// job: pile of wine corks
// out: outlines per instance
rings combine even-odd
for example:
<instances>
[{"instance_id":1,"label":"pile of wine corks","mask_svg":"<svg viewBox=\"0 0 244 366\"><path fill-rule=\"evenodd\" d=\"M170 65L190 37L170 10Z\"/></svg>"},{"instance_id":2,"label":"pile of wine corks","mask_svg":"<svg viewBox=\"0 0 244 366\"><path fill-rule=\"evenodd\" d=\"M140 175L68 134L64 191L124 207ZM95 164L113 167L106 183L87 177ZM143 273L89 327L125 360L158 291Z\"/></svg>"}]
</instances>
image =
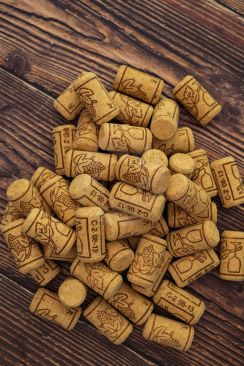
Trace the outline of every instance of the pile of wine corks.
<instances>
[{"instance_id":1,"label":"pile of wine corks","mask_svg":"<svg viewBox=\"0 0 244 366\"><path fill-rule=\"evenodd\" d=\"M55 169L51 171L44 167L38 167L30 179L16 179L7 189L8 204L1 225L2 232L19 271L30 276L40 286L30 305L31 312L68 330L73 329L82 313L81 306L91 288L98 296L83 311L83 316L114 344L121 344L133 332L133 323L142 327L142 335L145 339L186 352L191 346L194 336L194 326L201 318L205 309L204 302L184 288L218 266L219 277L225 280L240 281L244 279L244 233L230 230L219 233L217 226L217 205L211 200L218 195L224 208L229 208L244 203L244 189L235 159L227 155L210 163L205 150L195 148L194 136L191 128L178 126L180 113L179 102L204 126L220 112L221 107L193 76L187 76L177 84L173 90L174 100L162 96L164 85L163 80L127 66L120 66L114 81L113 91L108 92L99 78L92 72L82 72L54 102L54 107L66 120L71 121L78 117L78 123L58 126L53 131ZM56 294L44 287L60 273L62 261L70 262L70 274L61 284ZM157 314L157 307L164 309L168 317ZM220 259L215 250L220 242Z\"/></svg>"}]
</instances>

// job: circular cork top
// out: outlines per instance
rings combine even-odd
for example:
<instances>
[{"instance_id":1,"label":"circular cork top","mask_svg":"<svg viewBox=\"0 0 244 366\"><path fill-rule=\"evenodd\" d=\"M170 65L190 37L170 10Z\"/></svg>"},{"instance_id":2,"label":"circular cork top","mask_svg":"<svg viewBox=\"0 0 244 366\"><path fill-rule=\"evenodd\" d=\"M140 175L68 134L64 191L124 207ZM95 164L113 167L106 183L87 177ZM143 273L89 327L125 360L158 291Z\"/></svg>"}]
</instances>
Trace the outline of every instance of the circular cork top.
<instances>
[{"instance_id":1,"label":"circular cork top","mask_svg":"<svg viewBox=\"0 0 244 366\"><path fill-rule=\"evenodd\" d=\"M78 199L82 197L88 192L92 181L92 177L90 175L86 174L80 174L73 179L69 187L69 192L72 198L74 199Z\"/></svg>"},{"instance_id":2,"label":"circular cork top","mask_svg":"<svg viewBox=\"0 0 244 366\"><path fill-rule=\"evenodd\" d=\"M168 201L176 201L183 197L188 189L190 180L182 174L175 174L170 177L169 184L165 192Z\"/></svg>"},{"instance_id":3,"label":"circular cork top","mask_svg":"<svg viewBox=\"0 0 244 366\"><path fill-rule=\"evenodd\" d=\"M9 201L14 201L18 200L25 195L25 193L29 190L31 183L29 180L25 179L17 179L19 180L15 180L12 184L11 183L7 190L7 197Z\"/></svg>"},{"instance_id":4,"label":"circular cork top","mask_svg":"<svg viewBox=\"0 0 244 366\"><path fill-rule=\"evenodd\" d=\"M168 159L165 153L157 149L150 149L143 153L142 158L143 159L153 164L159 164L164 166L165 167L169 166L168 165Z\"/></svg>"},{"instance_id":5,"label":"circular cork top","mask_svg":"<svg viewBox=\"0 0 244 366\"><path fill-rule=\"evenodd\" d=\"M110 138L109 140L110 135L109 130L110 132L110 127L109 123L105 123L101 125L98 136L98 140L99 148L101 148L103 150L107 150L108 146L110 142Z\"/></svg>"},{"instance_id":6,"label":"circular cork top","mask_svg":"<svg viewBox=\"0 0 244 366\"><path fill-rule=\"evenodd\" d=\"M115 271L121 272L128 268L132 262L134 258L134 253L131 248L127 247L123 248L119 248L119 250L114 252L114 253L110 259L108 265L109 263L110 268ZM116 242L114 242L109 245L115 245L113 246L115 247L116 246ZM109 244L109 243L107 244L108 246Z\"/></svg>"},{"instance_id":7,"label":"circular cork top","mask_svg":"<svg viewBox=\"0 0 244 366\"><path fill-rule=\"evenodd\" d=\"M173 172L185 174L192 174L195 168L195 163L192 157L187 154L179 153L175 153L177 154L172 155L169 160L169 168L172 169Z\"/></svg>"},{"instance_id":8,"label":"circular cork top","mask_svg":"<svg viewBox=\"0 0 244 366\"><path fill-rule=\"evenodd\" d=\"M211 168L213 168L217 167L226 163L235 162L237 161L233 158L235 157L229 156L227 157L225 157L214 161L210 163Z\"/></svg>"},{"instance_id":9,"label":"circular cork top","mask_svg":"<svg viewBox=\"0 0 244 366\"><path fill-rule=\"evenodd\" d=\"M209 220L205 220L203 224L203 232L206 239L207 243L210 247L214 247L219 243L220 239L219 231L216 225L213 221Z\"/></svg>"},{"instance_id":10,"label":"circular cork top","mask_svg":"<svg viewBox=\"0 0 244 366\"><path fill-rule=\"evenodd\" d=\"M188 76L185 76L182 80L177 83L177 84L173 89L173 94L176 94L179 90L180 89L187 83L192 79L196 79L191 75L186 75Z\"/></svg>"},{"instance_id":11,"label":"circular cork top","mask_svg":"<svg viewBox=\"0 0 244 366\"><path fill-rule=\"evenodd\" d=\"M58 290L58 296L60 300L65 306L70 307L76 307L80 305L84 302L87 292L85 285L80 281L77 279L72 277L68 277L60 286Z\"/></svg>"}]
</instances>

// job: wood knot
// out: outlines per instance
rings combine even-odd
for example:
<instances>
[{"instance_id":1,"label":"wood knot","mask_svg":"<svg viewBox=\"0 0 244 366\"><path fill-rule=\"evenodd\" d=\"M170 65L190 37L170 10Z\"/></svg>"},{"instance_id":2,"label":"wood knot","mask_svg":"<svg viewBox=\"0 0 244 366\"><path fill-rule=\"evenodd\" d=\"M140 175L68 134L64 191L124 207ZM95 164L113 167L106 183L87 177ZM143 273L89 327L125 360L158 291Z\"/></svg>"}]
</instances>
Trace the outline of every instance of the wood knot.
<instances>
[{"instance_id":1,"label":"wood knot","mask_svg":"<svg viewBox=\"0 0 244 366\"><path fill-rule=\"evenodd\" d=\"M26 56L23 52L19 51L15 51L8 54L5 60L5 66L7 70L13 72L15 75L20 76L24 75L25 74L30 71L31 67L30 68L30 64Z\"/></svg>"}]
</instances>

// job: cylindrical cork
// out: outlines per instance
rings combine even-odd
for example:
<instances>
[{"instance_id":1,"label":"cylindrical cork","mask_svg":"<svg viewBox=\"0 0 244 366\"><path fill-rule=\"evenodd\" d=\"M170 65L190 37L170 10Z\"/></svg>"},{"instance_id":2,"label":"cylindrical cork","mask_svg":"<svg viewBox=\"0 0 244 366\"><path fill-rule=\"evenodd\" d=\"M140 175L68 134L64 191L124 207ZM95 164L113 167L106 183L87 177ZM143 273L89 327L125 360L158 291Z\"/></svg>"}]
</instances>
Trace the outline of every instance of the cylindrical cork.
<instances>
[{"instance_id":1,"label":"cylindrical cork","mask_svg":"<svg viewBox=\"0 0 244 366\"><path fill-rule=\"evenodd\" d=\"M195 168L195 163L193 159L190 155L181 153L175 153L177 154L172 155L169 160L169 168L171 173L173 174L180 173L186 176L191 179L192 176Z\"/></svg>"},{"instance_id":2,"label":"cylindrical cork","mask_svg":"<svg viewBox=\"0 0 244 366\"><path fill-rule=\"evenodd\" d=\"M58 261L73 262L73 261L77 256L77 250L75 244L66 255L58 254L49 246L43 246L43 251L45 259L49 260Z\"/></svg>"},{"instance_id":3,"label":"cylindrical cork","mask_svg":"<svg viewBox=\"0 0 244 366\"><path fill-rule=\"evenodd\" d=\"M114 118L119 114L119 109L110 96L102 83L95 73L87 72L75 80L73 84L75 91L79 96L82 104L85 109L89 114L94 122L99 125L108 122Z\"/></svg>"},{"instance_id":4,"label":"cylindrical cork","mask_svg":"<svg viewBox=\"0 0 244 366\"><path fill-rule=\"evenodd\" d=\"M82 151L74 150L76 151L69 151L66 157L65 170L65 175L68 177L74 177L80 174L88 174L94 178L99 180L106 181L115 181L115 169L117 162L117 156L114 154L107 154L98 152L94 152Z\"/></svg>"},{"instance_id":5,"label":"cylindrical cork","mask_svg":"<svg viewBox=\"0 0 244 366\"><path fill-rule=\"evenodd\" d=\"M171 275L178 286L182 288L199 278L219 265L219 259L217 255L213 249L209 249L193 253L195 254L185 256L171 263L168 269Z\"/></svg>"},{"instance_id":6,"label":"cylindrical cork","mask_svg":"<svg viewBox=\"0 0 244 366\"><path fill-rule=\"evenodd\" d=\"M78 321L80 317L82 311L80 307L66 309L68 308L60 301L58 295L44 288L39 288L35 294L30 305L29 310L36 315L52 322L58 325L67 330L72 330Z\"/></svg>"},{"instance_id":7,"label":"cylindrical cork","mask_svg":"<svg viewBox=\"0 0 244 366\"><path fill-rule=\"evenodd\" d=\"M22 273L27 273L31 270L37 268L41 266L46 262L41 251L37 243L33 239L28 237L22 233L22 227L25 220L23 219L19 219L5 225L3 229L3 235L11 252L13 256L19 271Z\"/></svg>"},{"instance_id":8,"label":"cylindrical cork","mask_svg":"<svg viewBox=\"0 0 244 366\"><path fill-rule=\"evenodd\" d=\"M52 135L53 139L54 159L55 170L56 174L63 175L65 174L65 161L67 153L72 149L74 136L76 128L74 125L62 125L53 129Z\"/></svg>"},{"instance_id":9,"label":"cylindrical cork","mask_svg":"<svg viewBox=\"0 0 244 366\"><path fill-rule=\"evenodd\" d=\"M125 240L127 240L132 250L135 252L141 238L141 236L131 236L133 237L129 237Z\"/></svg>"},{"instance_id":10,"label":"cylindrical cork","mask_svg":"<svg viewBox=\"0 0 244 366\"><path fill-rule=\"evenodd\" d=\"M244 281L244 231L224 231L221 235L220 256L220 263L219 274L220 278L225 280L236 281Z\"/></svg>"},{"instance_id":11,"label":"cylindrical cork","mask_svg":"<svg viewBox=\"0 0 244 366\"><path fill-rule=\"evenodd\" d=\"M162 214L165 204L165 197L162 195L156 195L150 192L145 191L140 188L132 186L128 184L121 182L117 182L113 187L110 193L109 202L111 207L118 210L132 215L139 218L143 218L149 220L153 222L157 221L161 218Z\"/></svg>"},{"instance_id":12,"label":"cylindrical cork","mask_svg":"<svg viewBox=\"0 0 244 366\"><path fill-rule=\"evenodd\" d=\"M244 186L242 182L236 161L233 157L227 157L214 161L210 164L212 171L217 187L221 202L224 207L227 208L238 206L244 203Z\"/></svg>"},{"instance_id":13,"label":"cylindrical cork","mask_svg":"<svg viewBox=\"0 0 244 366\"><path fill-rule=\"evenodd\" d=\"M23 218L23 214L18 210L17 209L13 204L14 203L8 202L5 209L4 214L3 214L0 226L0 229L3 230L5 225L21 218Z\"/></svg>"},{"instance_id":14,"label":"cylindrical cork","mask_svg":"<svg viewBox=\"0 0 244 366\"><path fill-rule=\"evenodd\" d=\"M162 253L162 259L158 273L158 274L154 281L149 287L145 288L141 286L134 284L132 284L133 289L142 294L148 297L150 297L154 296L164 276L167 271L170 264L173 258L171 254L166 250Z\"/></svg>"},{"instance_id":15,"label":"cylindrical cork","mask_svg":"<svg viewBox=\"0 0 244 366\"><path fill-rule=\"evenodd\" d=\"M99 206L105 211L109 211L109 195L110 193L108 189L98 182L88 174L80 174L73 179L70 185L69 190L71 197L77 201L83 206L88 207Z\"/></svg>"},{"instance_id":16,"label":"cylindrical cork","mask_svg":"<svg viewBox=\"0 0 244 366\"><path fill-rule=\"evenodd\" d=\"M74 151L75 150L92 151L97 151L98 149L98 139L97 135L98 131L98 127L89 114L85 109L80 115L77 125L77 127L74 135L73 146Z\"/></svg>"},{"instance_id":17,"label":"cylindrical cork","mask_svg":"<svg viewBox=\"0 0 244 366\"><path fill-rule=\"evenodd\" d=\"M211 206L211 199L208 193L194 183L182 174L175 174L170 177L170 181L167 189L165 193L168 200L173 202L188 212L192 217L198 216L202 217L207 215L208 217Z\"/></svg>"},{"instance_id":18,"label":"cylindrical cork","mask_svg":"<svg viewBox=\"0 0 244 366\"><path fill-rule=\"evenodd\" d=\"M84 301L86 297L87 293L87 289L85 285L80 281L77 279L72 277L68 277L63 281L59 287L58 291L58 295L59 299L65 306L69 308L76 307L80 306Z\"/></svg>"},{"instance_id":19,"label":"cylindrical cork","mask_svg":"<svg viewBox=\"0 0 244 366\"><path fill-rule=\"evenodd\" d=\"M151 229L153 224L151 221L144 219L135 217L121 212L116 211L112 211L105 214L105 236L107 241L112 241L127 238L133 236L138 236L143 234L147 232Z\"/></svg>"},{"instance_id":20,"label":"cylindrical cork","mask_svg":"<svg viewBox=\"0 0 244 366\"><path fill-rule=\"evenodd\" d=\"M173 348L179 351L184 352L189 350L191 346L194 336L194 328L181 322L176 321L157 314L152 313L145 324L142 332L142 336L146 339L159 344L163 346Z\"/></svg>"},{"instance_id":21,"label":"cylindrical cork","mask_svg":"<svg viewBox=\"0 0 244 366\"><path fill-rule=\"evenodd\" d=\"M147 233L148 234L149 234L160 237L164 237L168 234L169 230L169 228L163 216L162 216L158 222L154 223L152 227Z\"/></svg>"},{"instance_id":22,"label":"cylindrical cork","mask_svg":"<svg viewBox=\"0 0 244 366\"><path fill-rule=\"evenodd\" d=\"M179 106L174 100L166 98L162 98L155 106L150 127L152 134L158 139L163 140L167 140L173 137L177 131L179 118Z\"/></svg>"},{"instance_id":23,"label":"cylindrical cork","mask_svg":"<svg viewBox=\"0 0 244 366\"><path fill-rule=\"evenodd\" d=\"M73 85L73 81L64 91L54 102L54 108L67 120L73 120L81 111L84 108L79 97L75 91ZM80 73L80 75L78 76L80 76L84 73Z\"/></svg>"},{"instance_id":24,"label":"cylindrical cork","mask_svg":"<svg viewBox=\"0 0 244 366\"><path fill-rule=\"evenodd\" d=\"M189 75L181 80L175 87L173 90L174 97L178 100L183 104L187 111L191 113L195 119L199 121L201 125L206 125L221 111L221 107L218 103L202 86L193 76Z\"/></svg>"},{"instance_id":25,"label":"cylindrical cork","mask_svg":"<svg viewBox=\"0 0 244 366\"><path fill-rule=\"evenodd\" d=\"M86 319L94 325L96 329L112 342L117 345L123 343L133 331L133 327L131 323L124 317L114 308L110 305L101 297L96 297L89 305L85 310L83 314Z\"/></svg>"},{"instance_id":26,"label":"cylindrical cork","mask_svg":"<svg viewBox=\"0 0 244 366\"><path fill-rule=\"evenodd\" d=\"M107 151L128 153L132 154L139 155L146 151L152 147L152 135L149 129L141 127L131 126L127 124L121 124L107 123L100 127L98 138L99 147L103 150Z\"/></svg>"},{"instance_id":27,"label":"cylindrical cork","mask_svg":"<svg viewBox=\"0 0 244 366\"><path fill-rule=\"evenodd\" d=\"M130 155L122 155L118 161L116 168L116 176L118 180L126 183L157 194L162 194L166 189L169 183L170 176L170 172L168 168L161 165L152 164L141 158Z\"/></svg>"},{"instance_id":28,"label":"cylindrical cork","mask_svg":"<svg viewBox=\"0 0 244 366\"><path fill-rule=\"evenodd\" d=\"M25 218L33 208L37 208L42 209L45 211L50 212L50 208L41 196L37 189L29 180L25 179L17 179L8 187L7 192L7 198Z\"/></svg>"},{"instance_id":29,"label":"cylindrical cork","mask_svg":"<svg viewBox=\"0 0 244 366\"><path fill-rule=\"evenodd\" d=\"M164 280L161 284L153 298L153 301L160 307L169 312L176 317L188 324L193 325L197 323L203 314L205 310L205 305L203 301L191 294L185 290L180 288L168 280Z\"/></svg>"},{"instance_id":30,"label":"cylindrical cork","mask_svg":"<svg viewBox=\"0 0 244 366\"><path fill-rule=\"evenodd\" d=\"M165 153L157 149L150 149L143 153L142 158L143 159L150 163L154 164L158 164L168 167L168 159Z\"/></svg>"},{"instance_id":31,"label":"cylindrical cork","mask_svg":"<svg viewBox=\"0 0 244 366\"><path fill-rule=\"evenodd\" d=\"M121 65L119 68L113 84L114 89L122 93L130 96L145 102L153 105L157 103L161 96L164 85L164 81L160 79L131 67L125 65Z\"/></svg>"},{"instance_id":32,"label":"cylindrical cork","mask_svg":"<svg viewBox=\"0 0 244 366\"><path fill-rule=\"evenodd\" d=\"M128 285L124 282L117 293L112 297L107 300L109 304L110 304L115 308L127 318L134 323L138 325L142 325L148 318L151 314L153 310L153 303L138 293Z\"/></svg>"},{"instance_id":33,"label":"cylindrical cork","mask_svg":"<svg viewBox=\"0 0 244 366\"><path fill-rule=\"evenodd\" d=\"M72 264L70 268L71 275L77 278L100 295L104 297L105 299L109 298L115 294L119 289L122 284L123 280L122 276L118 273L113 271L106 265L101 262L99 263L86 263L82 262L79 258L76 258Z\"/></svg>"},{"instance_id":34,"label":"cylindrical cork","mask_svg":"<svg viewBox=\"0 0 244 366\"><path fill-rule=\"evenodd\" d=\"M48 180L57 176L56 173L55 173L48 169L44 167L38 167L32 176L30 180L33 185L39 190L41 189L42 185L46 183Z\"/></svg>"},{"instance_id":35,"label":"cylindrical cork","mask_svg":"<svg viewBox=\"0 0 244 366\"><path fill-rule=\"evenodd\" d=\"M55 218L49 214L40 209L34 208L30 212L23 224L22 231L25 234L31 237L39 242L43 245L50 246L52 250L56 252L57 254L65 256L71 249L75 242L76 238L76 233L72 229Z\"/></svg>"},{"instance_id":36,"label":"cylindrical cork","mask_svg":"<svg viewBox=\"0 0 244 366\"><path fill-rule=\"evenodd\" d=\"M191 129L187 127L183 127L178 129L173 137L167 140L160 140L155 137L153 141L152 145L154 149L158 149L163 152L168 156L170 156L176 153L187 153L193 151L195 148L195 142L193 133L192 129Z\"/></svg>"},{"instance_id":37,"label":"cylindrical cork","mask_svg":"<svg viewBox=\"0 0 244 366\"><path fill-rule=\"evenodd\" d=\"M58 218L65 224L71 227L75 225L75 219L76 221L75 215L79 205L70 195L69 190L69 186L66 180L59 176L57 176L50 179L45 183L41 186L40 192L42 196L52 209Z\"/></svg>"},{"instance_id":38,"label":"cylindrical cork","mask_svg":"<svg viewBox=\"0 0 244 366\"><path fill-rule=\"evenodd\" d=\"M179 206L172 202L168 202L167 213L167 218L168 224L170 228L178 228L196 224L204 221L205 220L210 220L217 224L217 207L215 203L211 201L210 209L205 212L204 211L202 217L201 215L195 216L191 216L187 211L183 209Z\"/></svg>"},{"instance_id":39,"label":"cylindrical cork","mask_svg":"<svg viewBox=\"0 0 244 366\"><path fill-rule=\"evenodd\" d=\"M127 124L140 127L147 127L150 121L151 117L153 113L153 107L148 104L123 94L115 91L112 91L108 93L118 107L120 111L118 115L116 116L116 120L121 122Z\"/></svg>"},{"instance_id":40,"label":"cylindrical cork","mask_svg":"<svg viewBox=\"0 0 244 366\"><path fill-rule=\"evenodd\" d=\"M130 246L127 242L126 240L116 240L118 241L108 242L106 244L106 252L105 261L108 266L113 270L117 272L121 272L128 268L131 264L134 258L134 253Z\"/></svg>"},{"instance_id":41,"label":"cylindrical cork","mask_svg":"<svg viewBox=\"0 0 244 366\"><path fill-rule=\"evenodd\" d=\"M37 268L30 271L29 274L35 281L39 286L45 286L55 278L61 271L61 267L57 263L50 260L46 260L46 261L42 266Z\"/></svg>"},{"instance_id":42,"label":"cylindrical cork","mask_svg":"<svg viewBox=\"0 0 244 366\"><path fill-rule=\"evenodd\" d=\"M211 197L215 197L218 193L215 181L213 177L208 158L206 151L202 149L198 149L187 154L191 156L195 162L195 167L192 177L191 175L191 180L205 190L210 196Z\"/></svg>"},{"instance_id":43,"label":"cylindrical cork","mask_svg":"<svg viewBox=\"0 0 244 366\"><path fill-rule=\"evenodd\" d=\"M103 260L105 256L106 251L105 246L105 228L104 211L99 207L83 207L78 209L76 213L77 250L77 256L84 262L98 262Z\"/></svg>"},{"instance_id":44,"label":"cylindrical cork","mask_svg":"<svg viewBox=\"0 0 244 366\"><path fill-rule=\"evenodd\" d=\"M150 287L155 281L158 276L162 260L163 253L166 249L167 245L166 241L162 239L149 234L144 234L141 238L136 250L134 259L131 265L127 274L127 277L130 282L138 285L145 288Z\"/></svg>"},{"instance_id":45,"label":"cylindrical cork","mask_svg":"<svg viewBox=\"0 0 244 366\"><path fill-rule=\"evenodd\" d=\"M166 239L167 243L167 248L171 254L175 257L181 257L201 250L215 247L220 241L220 237L218 229L214 222L207 220L202 223L200 223L173 231L168 234Z\"/></svg>"}]
</instances>

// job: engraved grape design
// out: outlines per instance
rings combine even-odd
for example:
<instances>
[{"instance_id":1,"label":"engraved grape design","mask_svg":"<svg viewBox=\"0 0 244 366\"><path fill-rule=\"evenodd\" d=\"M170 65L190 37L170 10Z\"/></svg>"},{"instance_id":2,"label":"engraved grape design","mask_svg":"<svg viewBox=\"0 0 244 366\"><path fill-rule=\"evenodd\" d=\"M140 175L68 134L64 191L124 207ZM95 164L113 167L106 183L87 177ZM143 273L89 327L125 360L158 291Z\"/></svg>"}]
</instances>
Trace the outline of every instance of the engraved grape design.
<instances>
[{"instance_id":1,"label":"engraved grape design","mask_svg":"<svg viewBox=\"0 0 244 366\"><path fill-rule=\"evenodd\" d=\"M77 88L76 91L79 95L82 104L86 109L86 110L92 118L93 119L97 118L96 117L96 110L94 106L94 104L98 102L97 100L93 99L92 98L94 94L94 93L91 89L80 86L80 87Z\"/></svg>"},{"instance_id":2,"label":"engraved grape design","mask_svg":"<svg viewBox=\"0 0 244 366\"><path fill-rule=\"evenodd\" d=\"M125 123L129 123L130 125L139 126L140 126L140 120L142 119L143 115L141 102L130 98L125 95L121 94L120 97L121 101L125 104L125 109L124 109L127 116L124 116L121 110L120 112L123 117L123 122Z\"/></svg>"},{"instance_id":3,"label":"engraved grape design","mask_svg":"<svg viewBox=\"0 0 244 366\"><path fill-rule=\"evenodd\" d=\"M131 271L134 273L139 273L143 275L150 276L154 274L160 267L161 262L162 258L162 254L157 252L153 247L153 245L151 244L143 249L141 253L140 250L136 255L134 260L132 263Z\"/></svg>"},{"instance_id":4,"label":"engraved grape design","mask_svg":"<svg viewBox=\"0 0 244 366\"><path fill-rule=\"evenodd\" d=\"M139 186L144 189L146 189L148 182L149 174L147 169L145 166L146 162L142 159L133 158L129 158L128 157L127 162L128 167L126 172L122 175L122 177L128 184L132 185Z\"/></svg>"},{"instance_id":5,"label":"engraved grape design","mask_svg":"<svg viewBox=\"0 0 244 366\"><path fill-rule=\"evenodd\" d=\"M85 269L87 273L87 280L92 288L96 288L98 290L102 293L104 289L104 279L103 279L107 272L108 273L112 273L114 272L101 263L93 263L95 264L84 263Z\"/></svg>"},{"instance_id":6,"label":"engraved grape design","mask_svg":"<svg viewBox=\"0 0 244 366\"><path fill-rule=\"evenodd\" d=\"M121 87L120 90L126 94L128 94L134 97L134 98L148 102L149 101L148 98L147 94L142 90L143 85L139 83L136 82L135 79L129 78L131 79L126 79L121 83Z\"/></svg>"},{"instance_id":7,"label":"engraved grape design","mask_svg":"<svg viewBox=\"0 0 244 366\"><path fill-rule=\"evenodd\" d=\"M124 321L121 315L115 310L110 307L108 307L103 310L98 310L97 313L97 319L99 320L100 324L100 328L102 328L104 333L109 336L112 337L116 338L118 335L118 333L121 328L124 324Z\"/></svg>"},{"instance_id":8,"label":"engraved grape design","mask_svg":"<svg viewBox=\"0 0 244 366\"><path fill-rule=\"evenodd\" d=\"M162 326L161 326L154 328L151 337L151 339L160 344L170 347L178 349L181 348L181 343L175 338L174 337L174 331L168 331L166 327Z\"/></svg>"},{"instance_id":9,"label":"engraved grape design","mask_svg":"<svg viewBox=\"0 0 244 366\"><path fill-rule=\"evenodd\" d=\"M8 204L5 211L2 219L1 224L4 225L11 222L16 220L22 218L23 216L20 211L19 211L15 208L13 204L8 203Z\"/></svg>"},{"instance_id":10,"label":"engraved grape design","mask_svg":"<svg viewBox=\"0 0 244 366\"><path fill-rule=\"evenodd\" d=\"M100 174L104 169L105 171L105 166L100 162L95 161L95 156L88 157L86 154L80 154L74 157L75 169L75 173L78 174L88 174L95 178L100 178Z\"/></svg>"},{"instance_id":11,"label":"engraved grape design","mask_svg":"<svg viewBox=\"0 0 244 366\"><path fill-rule=\"evenodd\" d=\"M9 248L14 256L18 266L19 266L21 262L25 262L25 260L29 258L32 250L32 246L34 242L34 240L28 240L23 234L16 236L9 234L8 237Z\"/></svg>"},{"instance_id":12,"label":"engraved grape design","mask_svg":"<svg viewBox=\"0 0 244 366\"><path fill-rule=\"evenodd\" d=\"M128 296L127 294L121 293L120 292L115 294L112 301L111 300L111 305L112 305L116 308L129 319L134 320L136 319L134 311L131 308L132 304L133 306L133 302L128 300Z\"/></svg>"},{"instance_id":13,"label":"engraved grape design","mask_svg":"<svg viewBox=\"0 0 244 366\"><path fill-rule=\"evenodd\" d=\"M74 214L73 210L74 211L76 211L78 207L78 203L74 200L72 198L69 193L69 188L67 184L64 180L60 180L55 187L54 190L51 191L50 196L51 205L53 210L60 219L65 221L65 216L70 209Z\"/></svg>"}]
</instances>

